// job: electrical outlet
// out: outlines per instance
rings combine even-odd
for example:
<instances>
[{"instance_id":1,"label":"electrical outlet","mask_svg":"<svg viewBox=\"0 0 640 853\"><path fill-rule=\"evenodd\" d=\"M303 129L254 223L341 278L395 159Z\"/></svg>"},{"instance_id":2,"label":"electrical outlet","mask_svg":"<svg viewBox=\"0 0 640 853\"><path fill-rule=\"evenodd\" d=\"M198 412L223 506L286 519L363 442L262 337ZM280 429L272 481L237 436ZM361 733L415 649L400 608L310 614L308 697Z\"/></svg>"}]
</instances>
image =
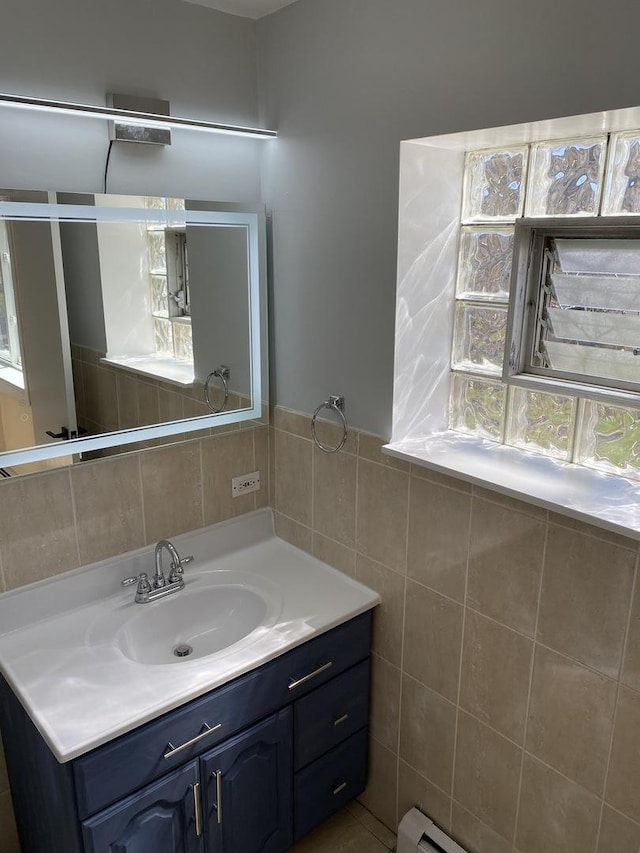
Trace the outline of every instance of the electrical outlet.
<instances>
[{"instance_id":1,"label":"electrical outlet","mask_svg":"<svg viewBox=\"0 0 640 853\"><path fill-rule=\"evenodd\" d=\"M236 497L246 493L257 491L260 489L260 472L258 471L232 478L232 496Z\"/></svg>"}]
</instances>

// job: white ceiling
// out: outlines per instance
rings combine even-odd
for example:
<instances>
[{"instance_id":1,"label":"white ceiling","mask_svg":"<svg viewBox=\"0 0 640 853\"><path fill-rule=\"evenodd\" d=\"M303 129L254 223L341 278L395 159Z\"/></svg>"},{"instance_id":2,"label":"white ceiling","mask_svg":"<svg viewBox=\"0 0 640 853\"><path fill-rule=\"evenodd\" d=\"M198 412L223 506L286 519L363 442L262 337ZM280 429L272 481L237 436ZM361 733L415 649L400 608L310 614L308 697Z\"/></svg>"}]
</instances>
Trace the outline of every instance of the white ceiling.
<instances>
[{"instance_id":1,"label":"white ceiling","mask_svg":"<svg viewBox=\"0 0 640 853\"><path fill-rule=\"evenodd\" d=\"M256 19L260 18L296 1L294 0L184 0L221 11L240 16Z\"/></svg>"}]
</instances>

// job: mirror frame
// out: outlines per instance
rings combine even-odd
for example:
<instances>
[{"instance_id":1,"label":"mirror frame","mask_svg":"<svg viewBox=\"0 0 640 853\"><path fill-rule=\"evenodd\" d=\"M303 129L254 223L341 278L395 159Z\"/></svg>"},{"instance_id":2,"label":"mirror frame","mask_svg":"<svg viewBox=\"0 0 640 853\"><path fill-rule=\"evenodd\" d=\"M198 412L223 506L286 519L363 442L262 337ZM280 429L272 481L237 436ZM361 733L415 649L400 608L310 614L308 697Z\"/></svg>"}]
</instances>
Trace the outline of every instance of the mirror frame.
<instances>
[{"instance_id":1,"label":"mirror frame","mask_svg":"<svg viewBox=\"0 0 640 853\"><path fill-rule=\"evenodd\" d=\"M153 221L171 226L179 219L181 224L199 226L244 227L247 232L247 262L249 282L250 364L251 407L152 425L0 452L0 468L50 460L85 452L129 445L234 423L262 419L263 402L268 398L266 248L266 218L263 206L213 202L185 199L185 211L162 210L136 207L100 207L91 205L59 204L55 192L48 192L49 203L0 201L0 219L7 220L50 222L52 226L56 277L63 282L59 222L104 222Z\"/></svg>"}]
</instances>

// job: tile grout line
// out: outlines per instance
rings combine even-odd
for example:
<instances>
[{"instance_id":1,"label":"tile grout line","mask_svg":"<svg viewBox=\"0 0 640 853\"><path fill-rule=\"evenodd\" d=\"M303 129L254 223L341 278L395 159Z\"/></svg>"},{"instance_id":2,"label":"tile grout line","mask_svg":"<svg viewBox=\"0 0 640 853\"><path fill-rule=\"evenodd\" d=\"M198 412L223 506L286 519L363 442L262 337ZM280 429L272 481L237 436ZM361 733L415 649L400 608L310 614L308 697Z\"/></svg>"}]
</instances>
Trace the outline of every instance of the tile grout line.
<instances>
[{"instance_id":1,"label":"tile grout line","mask_svg":"<svg viewBox=\"0 0 640 853\"><path fill-rule=\"evenodd\" d=\"M353 550L355 555L353 568L354 572L354 576L357 580L358 573L357 569L358 559L358 514L359 491L360 469L360 460L359 453L356 453L355 472L355 481L354 500L355 504L354 511L354 539ZM359 434L358 432L357 449L359 451Z\"/></svg>"},{"instance_id":2,"label":"tile grout line","mask_svg":"<svg viewBox=\"0 0 640 853\"><path fill-rule=\"evenodd\" d=\"M469 571L474 505L473 489L469 501L469 514L467 536L467 543L465 567L465 583L462 610L461 643L460 648L458 676L458 686L455 707L455 725L452 763L451 786L449 808L449 830L453 829L453 811L455 779L455 772L457 753L460 710L460 699L461 695L464 642L466 623Z\"/></svg>"},{"instance_id":3,"label":"tile grout line","mask_svg":"<svg viewBox=\"0 0 640 853\"><path fill-rule=\"evenodd\" d=\"M78 561L77 566L82 566L81 560L79 540L75 492L71 475L71 469L69 465L66 471L69 485L72 511L76 552Z\"/></svg>"},{"instance_id":4,"label":"tile grout line","mask_svg":"<svg viewBox=\"0 0 640 853\"><path fill-rule=\"evenodd\" d=\"M147 544L146 518L143 480L142 471L142 452L137 457L138 476L140 492L140 500L142 520L142 526L143 544Z\"/></svg>"},{"instance_id":5,"label":"tile grout line","mask_svg":"<svg viewBox=\"0 0 640 853\"><path fill-rule=\"evenodd\" d=\"M411 488L412 480L410 472L407 479L407 508L405 526L405 542L403 588L403 600L401 634L400 665L400 680L398 704L398 729L396 743L396 794L395 799L396 833L401 817L399 813L400 773L400 754L401 732L402 706L404 671L405 639L407 592L407 581L411 501Z\"/></svg>"},{"instance_id":6,"label":"tile grout line","mask_svg":"<svg viewBox=\"0 0 640 853\"><path fill-rule=\"evenodd\" d=\"M515 852L522 793L525 756L527 755L526 746L528 730L528 725L531 703L537 639L541 605L541 600L549 531L549 523L548 518L545 524L545 533L541 559L541 565L537 599L536 614L532 642L528 690L521 749L522 750L514 826L512 841L512 847Z\"/></svg>"},{"instance_id":7,"label":"tile grout line","mask_svg":"<svg viewBox=\"0 0 640 853\"><path fill-rule=\"evenodd\" d=\"M583 667L594 674L611 681L616 682L616 678L596 668L592 665L573 657L565 652L561 651L538 640L531 634L527 634L511 625L505 623L469 604L464 605L468 610L493 624L513 632L513 633L522 638L533 642L538 646ZM460 606L462 602L414 578L409 578L410 581L452 603ZM392 571L395 571L384 564L380 563L378 564Z\"/></svg>"},{"instance_id":8,"label":"tile grout line","mask_svg":"<svg viewBox=\"0 0 640 853\"><path fill-rule=\"evenodd\" d=\"M205 509L204 486L204 463L203 442L203 438L197 439L199 463L200 479L200 494L201 504L200 527L204 527L205 523Z\"/></svg>"},{"instance_id":9,"label":"tile grout line","mask_svg":"<svg viewBox=\"0 0 640 853\"><path fill-rule=\"evenodd\" d=\"M613 717L611 727L608 752L602 791L600 812L596 837L595 851L597 851L601 836L607 785L610 771L614 737L619 705L620 689L623 682L624 669L626 661L629 637L634 606L635 593L638 582L638 573L640 569L640 548L636 557L632 587L630 593L630 601L623 641L623 647L619 670L619 677L617 682Z\"/></svg>"}]
</instances>

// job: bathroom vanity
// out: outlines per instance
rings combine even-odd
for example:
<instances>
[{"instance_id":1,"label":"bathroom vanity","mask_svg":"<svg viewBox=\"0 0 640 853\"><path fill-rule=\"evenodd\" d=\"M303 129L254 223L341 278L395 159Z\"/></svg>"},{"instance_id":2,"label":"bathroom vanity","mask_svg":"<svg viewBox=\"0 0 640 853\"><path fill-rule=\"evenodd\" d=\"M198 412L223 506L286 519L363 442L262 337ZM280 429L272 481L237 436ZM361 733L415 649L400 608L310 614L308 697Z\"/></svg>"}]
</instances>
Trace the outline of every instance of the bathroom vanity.
<instances>
[{"instance_id":1,"label":"bathroom vanity","mask_svg":"<svg viewBox=\"0 0 640 853\"><path fill-rule=\"evenodd\" d=\"M112 592L122 578L138 572L152 557L147 549L0 597L1 724L23 853L58 850L65 853L271 853L283 851L364 789L366 781L371 610L379 601L377 594L274 537L269 510L173 540L181 553L195 555L185 578L186 612L219 595L234 612L224 636L200 623L190 627L169 600L135 605L132 590ZM193 659L164 656L176 641L192 645ZM244 601L251 601L247 635L237 639L238 627L246 619ZM265 603L256 609L255 597Z\"/></svg>"}]
</instances>

